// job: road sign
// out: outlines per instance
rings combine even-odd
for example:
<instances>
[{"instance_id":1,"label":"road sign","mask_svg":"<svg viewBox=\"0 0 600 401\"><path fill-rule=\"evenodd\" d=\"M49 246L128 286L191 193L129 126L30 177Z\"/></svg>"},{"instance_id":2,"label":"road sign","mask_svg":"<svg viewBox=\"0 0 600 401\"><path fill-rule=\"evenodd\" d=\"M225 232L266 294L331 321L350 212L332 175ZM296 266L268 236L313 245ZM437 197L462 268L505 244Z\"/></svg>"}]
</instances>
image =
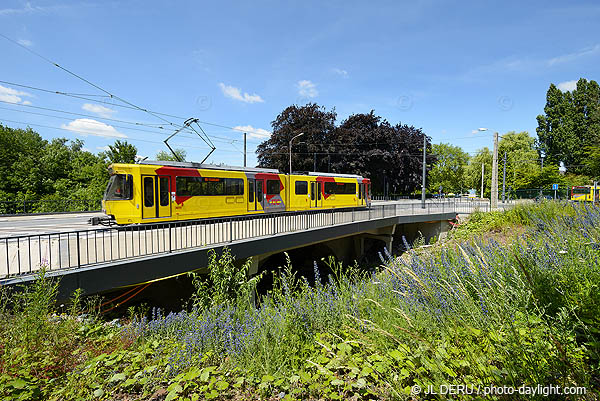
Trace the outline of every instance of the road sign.
<instances>
[{"instance_id":1,"label":"road sign","mask_svg":"<svg viewBox=\"0 0 600 401\"><path fill-rule=\"evenodd\" d=\"M552 186L552 190L558 190L558 184L553 184Z\"/></svg>"}]
</instances>

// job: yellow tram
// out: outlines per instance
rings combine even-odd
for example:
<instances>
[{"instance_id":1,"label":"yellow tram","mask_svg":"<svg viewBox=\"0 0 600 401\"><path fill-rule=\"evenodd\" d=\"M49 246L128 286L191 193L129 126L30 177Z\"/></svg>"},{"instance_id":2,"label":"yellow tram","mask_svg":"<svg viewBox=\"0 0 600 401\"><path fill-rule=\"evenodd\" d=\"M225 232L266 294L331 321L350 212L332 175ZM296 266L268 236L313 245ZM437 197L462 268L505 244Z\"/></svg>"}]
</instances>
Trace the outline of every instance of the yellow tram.
<instances>
[{"instance_id":1,"label":"yellow tram","mask_svg":"<svg viewBox=\"0 0 600 401\"><path fill-rule=\"evenodd\" d=\"M593 186L572 186L571 189L571 193L570 200L580 202L598 202L600 197L600 187L595 187L595 190Z\"/></svg>"},{"instance_id":2,"label":"yellow tram","mask_svg":"<svg viewBox=\"0 0 600 401\"><path fill-rule=\"evenodd\" d=\"M286 175L272 169L234 167L202 164L190 162L144 161L138 164L114 164L109 167L110 178L102 203L103 212L108 216L104 219L95 219L92 223L115 222L120 225L161 222L301 210L368 206L370 202L370 180L357 175L314 173Z\"/></svg>"}]
</instances>

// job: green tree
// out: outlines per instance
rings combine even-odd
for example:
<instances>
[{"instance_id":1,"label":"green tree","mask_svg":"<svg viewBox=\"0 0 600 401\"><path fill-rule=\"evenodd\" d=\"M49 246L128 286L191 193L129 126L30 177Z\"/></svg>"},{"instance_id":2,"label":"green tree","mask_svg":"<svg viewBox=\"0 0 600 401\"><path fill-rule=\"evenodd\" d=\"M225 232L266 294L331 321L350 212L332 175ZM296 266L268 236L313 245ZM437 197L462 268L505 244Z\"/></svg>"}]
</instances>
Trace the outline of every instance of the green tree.
<instances>
[{"instance_id":1,"label":"green tree","mask_svg":"<svg viewBox=\"0 0 600 401\"><path fill-rule=\"evenodd\" d=\"M454 192L462 193L464 189L467 189L465 183L465 172L469 159L469 155L458 146L454 146L448 143L432 144L432 151L436 158L436 160L429 173L429 190L432 192L437 192L440 186L445 193Z\"/></svg>"},{"instance_id":2,"label":"green tree","mask_svg":"<svg viewBox=\"0 0 600 401\"><path fill-rule=\"evenodd\" d=\"M130 144L126 141L116 140L114 144L107 146L110 148L104 153L105 155L111 163L135 163L135 158L137 154L137 149L134 145Z\"/></svg>"},{"instance_id":3,"label":"green tree","mask_svg":"<svg viewBox=\"0 0 600 401\"><path fill-rule=\"evenodd\" d=\"M9 195L24 194L29 194L33 195L44 191L44 186L42 170L44 165L40 162L40 158L44 153L47 142L37 133L30 128L24 129L14 129L0 124L0 178L0 192L4 193L5 200Z\"/></svg>"},{"instance_id":4,"label":"green tree","mask_svg":"<svg viewBox=\"0 0 600 401\"><path fill-rule=\"evenodd\" d=\"M493 158L492 152L486 147L483 148L478 150L476 154L469 160L469 163L465 170L465 182L470 189L475 189L477 194L480 195L481 187L481 177L482 163L484 166L484 197L490 197L491 179L491 170Z\"/></svg>"},{"instance_id":5,"label":"green tree","mask_svg":"<svg viewBox=\"0 0 600 401\"><path fill-rule=\"evenodd\" d=\"M155 159L155 160L162 161L180 161L178 160L185 161L186 159L187 153L184 149L178 148L177 148L173 150L177 156L177 157L170 152L164 151L160 151L156 154Z\"/></svg>"},{"instance_id":6,"label":"green tree","mask_svg":"<svg viewBox=\"0 0 600 401\"><path fill-rule=\"evenodd\" d=\"M548 162L558 165L562 161L569 171L585 172L587 150L591 146L600 145L600 87L596 81L581 78L572 92L568 91L562 92L552 83L547 92L544 114L537 117L538 126L536 130L538 135L539 148L547 158Z\"/></svg>"},{"instance_id":7,"label":"green tree","mask_svg":"<svg viewBox=\"0 0 600 401\"><path fill-rule=\"evenodd\" d=\"M506 188L519 189L523 189L536 188L534 181L538 177L540 170L540 160L538 152L535 146L535 139L530 136L528 132L521 132L517 133L513 131L503 134L499 142L499 181L499 185L502 185L504 155L506 154Z\"/></svg>"}]
</instances>

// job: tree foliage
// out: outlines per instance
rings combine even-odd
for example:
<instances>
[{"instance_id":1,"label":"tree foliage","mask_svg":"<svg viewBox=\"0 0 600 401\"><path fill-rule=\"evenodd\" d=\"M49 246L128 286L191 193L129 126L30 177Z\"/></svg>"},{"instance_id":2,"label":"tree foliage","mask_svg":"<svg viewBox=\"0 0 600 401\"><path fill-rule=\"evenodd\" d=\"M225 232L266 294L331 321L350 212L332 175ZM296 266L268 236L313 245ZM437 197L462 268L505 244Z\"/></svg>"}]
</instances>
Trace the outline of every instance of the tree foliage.
<instances>
[{"instance_id":1,"label":"tree foliage","mask_svg":"<svg viewBox=\"0 0 600 401\"><path fill-rule=\"evenodd\" d=\"M547 92L544 114L537 117L538 126L537 131L540 151L545 154L549 162L555 164L564 163L568 171L581 172L586 172L586 159L590 147L600 145L600 87L596 81L581 78L577 83L576 90L563 92L552 83Z\"/></svg>"},{"instance_id":2,"label":"tree foliage","mask_svg":"<svg viewBox=\"0 0 600 401\"><path fill-rule=\"evenodd\" d=\"M469 160L469 155L458 146L454 146L448 143L441 143L432 145L432 151L436 158L436 162L433 165L429 175L429 190L436 193L441 186L444 193L456 192L461 193L467 188L464 181L466 168Z\"/></svg>"},{"instance_id":3,"label":"tree foliage","mask_svg":"<svg viewBox=\"0 0 600 401\"><path fill-rule=\"evenodd\" d=\"M187 153L184 149L178 148L177 148L173 150L177 156L177 157L170 152L164 151L160 151L156 154L155 159L155 160L162 161L185 161L186 159Z\"/></svg>"},{"instance_id":4,"label":"tree foliage","mask_svg":"<svg viewBox=\"0 0 600 401\"><path fill-rule=\"evenodd\" d=\"M540 173L540 158L537 150L535 146L535 139L530 136L528 132L521 132L517 133L513 131L503 134L499 142L499 186L502 182L504 153L506 153L506 188L518 189L535 188L535 182Z\"/></svg>"},{"instance_id":5,"label":"tree foliage","mask_svg":"<svg viewBox=\"0 0 600 401\"><path fill-rule=\"evenodd\" d=\"M77 199L96 200L101 198L108 180L108 163L113 162L131 161L135 154L135 147L125 142L117 141L108 152L95 155L83 149L84 142L78 139L70 141L64 138L57 138L47 141L31 129L17 129L0 125L0 177L0 200L30 200Z\"/></svg>"},{"instance_id":6,"label":"tree foliage","mask_svg":"<svg viewBox=\"0 0 600 401\"><path fill-rule=\"evenodd\" d=\"M313 171L314 158L316 154L317 171L327 171L328 156L326 156L329 151L333 151L334 147L330 145L335 139L335 122L337 115L335 110L328 111L323 107L312 103L301 107L296 105L289 106L279 114L271 124L273 132L270 138L258 146L257 152L259 166L279 169L281 171L286 173L289 169L289 141L298 134L303 133L293 144L292 161L294 171Z\"/></svg>"},{"instance_id":7,"label":"tree foliage","mask_svg":"<svg viewBox=\"0 0 600 401\"><path fill-rule=\"evenodd\" d=\"M367 114L355 114L350 116L337 127L335 110L328 111L324 108L313 103L302 106L293 105L286 108L272 123L273 132L270 138L257 147L258 160L261 167L275 168L286 173L289 169L289 142L296 134L305 133L295 140L292 146L293 171L319 171L350 174L358 174L371 178L375 192L400 193L410 193L421 185L423 139L426 138L429 165L433 160L430 141L421 130L411 126L399 124L393 125L371 112Z\"/></svg>"},{"instance_id":8,"label":"tree foliage","mask_svg":"<svg viewBox=\"0 0 600 401\"><path fill-rule=\"evenodd\" d=\"M134 145L130 144L125 141L116 140L114 144L108 146L109 149L105 152L106 156L111 163L134 163L137 153L137 149Z\"/></svg>"},{"instance_id":9,"label":"tree foliage","mask_svg":"<svg viewBox=\"0 0 600 401\"><path fill-rule=\"evenodd\" d=\"M491 187L491 175L493 156L489 148L485 147L478 150L476 154L469 160L469 163L465 171L465 182L469 189L475 189L477 194L481 196L482 163L484 166L484 196L489 196Z\"/></svg>"}]
</instances>

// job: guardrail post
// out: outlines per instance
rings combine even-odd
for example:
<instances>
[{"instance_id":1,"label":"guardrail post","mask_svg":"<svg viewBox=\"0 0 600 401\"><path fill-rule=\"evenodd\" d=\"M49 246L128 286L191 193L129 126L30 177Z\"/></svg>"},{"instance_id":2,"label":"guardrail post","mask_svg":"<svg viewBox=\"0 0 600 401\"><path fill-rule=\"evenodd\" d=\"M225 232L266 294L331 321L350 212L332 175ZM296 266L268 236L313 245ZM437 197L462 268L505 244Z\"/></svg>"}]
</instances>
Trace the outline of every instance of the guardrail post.
<instances>
[{"instance_id":1,"label":"guardrail post","mask_svg":"<svg viewBox=\"0 0 600 401\"><path fill-rule=\"evenodd\" d=\"M169 253L172 253L172 224L170 223L168 223L169 237Z\"/></svg>"},{"instance_id":2,"label":"guardrail post","mask_svg":"<svg viewBox=\"0 0 600 401\"><path fill-rule=\"evenodd\" d=\"M76 232L77 250L77 265L78 269L81 265L80 258L80 235L79 231Z\"/></svg>"},{"instance_id":3,"label":"guardrail post","mask_svg":"<svg viewBox=\"0 0 600 401\"><path fill-rule=\"evenodd\" d=\"M232 228L233 223L233 219L230 219L230 241L229 241L230 243L233 242L233 226Z\"/></svg>"}]
</instances>

